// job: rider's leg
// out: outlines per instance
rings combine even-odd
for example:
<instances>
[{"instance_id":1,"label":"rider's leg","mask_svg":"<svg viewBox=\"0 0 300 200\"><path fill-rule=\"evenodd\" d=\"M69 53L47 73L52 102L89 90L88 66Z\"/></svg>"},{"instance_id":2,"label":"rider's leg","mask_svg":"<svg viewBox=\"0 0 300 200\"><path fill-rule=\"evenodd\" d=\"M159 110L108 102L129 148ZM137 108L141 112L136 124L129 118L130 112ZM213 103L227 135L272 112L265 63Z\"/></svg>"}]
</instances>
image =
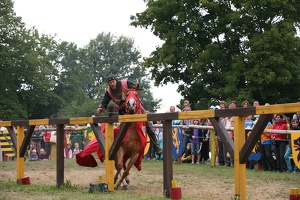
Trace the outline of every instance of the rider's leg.
<instances>
[{"instance_id":1,"label":"rider's leg","mask_svg":"<svg viewBox=\"0 0 300 200\"><path fill-rule=\"evenodd\" d=\"M150 139L153 143L155 150L156 154L158 154L158 155L162 153L162 149L158 146L158 141L156 136L155 135L152 124L150 122L146 122L147 130L148 135Z\"/></svg>"}]
</instances>

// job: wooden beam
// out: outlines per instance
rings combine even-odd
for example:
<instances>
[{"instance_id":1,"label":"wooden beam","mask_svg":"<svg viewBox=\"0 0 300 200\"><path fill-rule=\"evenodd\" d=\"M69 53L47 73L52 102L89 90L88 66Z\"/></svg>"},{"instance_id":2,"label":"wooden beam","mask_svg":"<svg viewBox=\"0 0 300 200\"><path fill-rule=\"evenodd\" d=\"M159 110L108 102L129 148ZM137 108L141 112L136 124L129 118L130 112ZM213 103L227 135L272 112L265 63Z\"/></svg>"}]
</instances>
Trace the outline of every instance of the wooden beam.
<instances>
[{"instance_id":1,"label":"wooden beam","mask_svg":"<svg viewBox=\"0 0 300 200\"><path fill-rule=\"evenodd\" d=\"M224 145L225 145L227 150L232 158L234 157L234 144L232 139L229 135L227 130L226 130L224 126L221 122L222 121L217 120L214 118L209 118L209 119L213 126L215 130L215 131L222 141Z\"/></svg>"},{"instance_id":2,"label":"wooden beam","mask_svg":"<svg viewBox=\"0 0 300 200\"><path fill-rule=\"evenodd\" d=\"M118 151L120 146L127 131L131 124L131 122L127 122L125 123L121 123L120 128L120 129L117 134L109 150L109 160L114 160L115 157Z\"/></svg>"},{"instance_id":3,"label":"wooden beam","mask_svg":"<svg viewBox=\"0 0 300 200\"><path fill-rule=\"evenodd\" d=\"M297 103L281 104L273 105L263 106L259 106L255 107L256 109L256 113L257 115L268 114L285 113L294 113L299 111L300 109L300 104L299 102Z\"/></svg>"},{"instance_id":4,"label":"wooden beam","mask_svg":"<svg viewBox=\"0 0 300 200\"><path fill-rule=\"evenodd\" d=\"M105 148L104 137L100 128L98 124L99 123L92 123L90 124L96 138L99 146L101 150L103 155L105 155Z\"/></svg>"},{"instance_id":5,"label":"wooden beam","mask_svg":"<svg viewBox=\"0 0 300 200\"><path fill-rule=\"evenodd\" d=\"M256 113L256 107L245 107L247 108L242 107L240 108L224 109L219 109L215 110L215 117L219 117L236 116L240 116L255 115Z\"/></svg>"},{"instance_id":6,"label":"wooden beam","mask_svg":"<svg viewBox=\"0 0 300 200\"><path fill-rule=\"evenodd\" d=\"M20 183L21 183L21 180L24 176L24 158L19 156L20 154L20 149L22 142L24 138L24 126L18 126L17 129L18 132L17 137L17 159L16 157L17 161L17 182Z\"/></svg>"},{"instance_id":7,"label":"wooden beam","mask_svg":"<svg viewBox=\"0 0 300 200\"><path fill-rule=\"evenodd\" d=\"M109 160L109 151L105 151L105 167L106 179L106 183L108 186L108 190L110 191L114 191L114 160ZM109 149L111 146L114 140L114 124L112 123L106 123L105 132L106 136L105 141L105 149Z\"/></svg>"},{"instance_id":8,"label":"wooden beam","mask_svg":"<svg viewBox=\"0 0 300 200\"><path fill-rule=\"evenodd\" d=\"M255 145L260 138L261 135L265 129L268 122L272 119L273 115L274 114L268 114L266 115L261 115L258 120L253 129L240 152L240 163L244 164L245 163L247 162L248 158L252 151Z\"/></svg>"},{"instance_id":9,"label":"wooden beam","mask_svg":"<svg viewBox=\"0 0 300 200\"><path fill-rule=\"evenodd\" d=\"M58 124L57 127L57 138L56 145L57 143L56 160L56 171L57 169L56 176L56 187L59 188L64 185L64 124Z\"/></svg>"},{"instance_id":10,"label":"wooden beam","mask_svg":"<svg viewBox=\"0 0 300 200\"><path fill-rule=\"evenodd\" d=\"M170 198L170 188L172 188L173 172L172 148L173 142L172 133L173 135L172 128L172 120L167 120L163 122L163 148L164 146L163 155L163 171L164 189L164 193L165 197Z\"/></svg>"},{"instance_id":11,"label":"wooden beam","mask_svg":"<svg viewBox=\"0 0 300 200\"><path fill-rule=\"evenodd\" d=\"M246 164L240 164L240 160L239 152L243 146L243 145L245 141L245 117L243 116L236 116L238 117L234 117L234 149L235 147L234 156L234 172L235 192L235 196L242 200L246 200Z\"/></svg>"},{"instance_id":12,"label":"wooden beam","mask_svg":"<svg viewBox=\"0 0 300 200\"><path fill-rule=\"evenodd\" d=\"M15 150L16 153L17 151L17 146L18 148L17 143L17 138L16 134L14 130L14 127L13 126L9 126L7 127L6 127L10 136L11 140L13 144L13 146ZM23 130L24 132L24 129Z\"/></svg>"},{"instance_id":13,"label":"wooden beam","mask_svg":"<svg viewBox=\"0 0 300 200\"><path fill-rule=\"evenodd\" d=\"M179 112L178 115L178 119L182 120L187 119L198 119L202 117L202 116L206 116L202 118L211 118L215 116L215 110L200 110L198 111L191 111Z\"/></svg>"},{"instance_id":14,"label":"wooden beam","mask_svg":"<svg viewBox=\"0 0 300 200\"><path fill-rule=\"evenodd\" d=\"M151 114L147 114L147 121L160 121L169 120L178 119L178 114L180 113L176 112L173 112L175 113L163 113Z\"/></svg>"},{"instance_id":15,"label":"wooden beam","mask_svg":"<svg viewBox=\"0 0 300 200\"><path fill-rule=\"evenodd\" d=\"M35 128L35 125L31 125L27 130L26 135L25 133L25 137L22 143L20 151L20 155L18 156L23 157L24 157L26 151L28 146L30 143L31 137ZM39 153L38 151L37 153Z\"/></svg>"}]
</instances>

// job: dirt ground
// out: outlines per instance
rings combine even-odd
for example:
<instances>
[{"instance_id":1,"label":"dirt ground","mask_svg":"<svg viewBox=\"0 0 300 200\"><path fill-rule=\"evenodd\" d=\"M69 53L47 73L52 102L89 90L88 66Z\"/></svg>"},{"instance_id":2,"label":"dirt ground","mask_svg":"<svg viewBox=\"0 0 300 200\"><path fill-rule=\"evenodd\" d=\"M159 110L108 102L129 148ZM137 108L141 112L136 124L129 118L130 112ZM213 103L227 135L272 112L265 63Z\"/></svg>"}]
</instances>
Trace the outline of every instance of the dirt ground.
<instances>
[{"instance_id":1,"label":"dirt ground","mask_svg":"<svg viewBox=\"0 0 300 200\"><path fill-rule=\"evenodd\" d=\"M178 184L182 190L182 197L185 199L199 199L218 200L231 199L234 194L234 176L222 176L225 172L233 175L233 168L218 166L213 170L204 164L191 166L191 164L178 164L174 166L174 179L178 180ZM299 183L300 173L294 174L286 174L270 172L263 175L267 178L260 178L256 180L251 178L247 180L247 199L252 200L270 199L277 200L289 199L289 189L291 186L286 186L285 177L290 176L294 176L296 183ZM157 197L163 197L163 168L162 161L147 161L149 164L141 164L144 168L139 173L135 167L130 171L131 183L128 192L133 192L137 195L157 195ZM103 176L105 182L105 166L102 162L98 167L92 168L87 168L76 165L75 161L68 161L64 172L65 182L69 181L72 185L76 185L85 188L89 188L90 183L94 184L98 183L99 176ZM24 175L30 177L30 182L34 184L39 184L56 185L56 167L54 162L50 167L44 163L50 161L38 161L35 166L30 163L30 167L25 163L25 171ZM9 165L7 167L0 163L0 180L7 180L16 181L16 168L12 169ZM280 176L279 181L273 180L272 175ZM193 171L201 168L201 172L193 175ZM257 176L261 176L259 175L265 172L257 172ZM156 162L153 166L150 162ZM180 170L180 174L175 173ZM6 170L4 168L10 168Z\"/></svg>"}]
</instances>

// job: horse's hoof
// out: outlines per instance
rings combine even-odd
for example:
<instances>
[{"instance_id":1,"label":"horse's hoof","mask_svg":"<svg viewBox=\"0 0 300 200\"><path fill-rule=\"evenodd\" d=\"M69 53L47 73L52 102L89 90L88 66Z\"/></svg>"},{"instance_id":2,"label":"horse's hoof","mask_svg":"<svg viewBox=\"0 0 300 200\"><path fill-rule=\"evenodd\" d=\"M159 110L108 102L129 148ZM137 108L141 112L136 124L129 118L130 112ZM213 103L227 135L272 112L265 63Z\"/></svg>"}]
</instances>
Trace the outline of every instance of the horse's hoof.
<instances>
[{"instance_id":1,"label":"horse's hoof","mask_svg":"<svg viewBox=\"0 0 300 200\"><path fill-rule=\"evenodd\" d=\"M116 186L115 185L114 190L118 190L118 187Z\"/></svg>"},{"instance_id":2,"label":"horse's hoof","mask_svg":"<svg viewBox=\"0 0 300 200\"><path fill-rule=\"evenodd\" d=\"M122 188L122 190L128 190L128 185L124 185Z\"/></svg>"}]
</instances>

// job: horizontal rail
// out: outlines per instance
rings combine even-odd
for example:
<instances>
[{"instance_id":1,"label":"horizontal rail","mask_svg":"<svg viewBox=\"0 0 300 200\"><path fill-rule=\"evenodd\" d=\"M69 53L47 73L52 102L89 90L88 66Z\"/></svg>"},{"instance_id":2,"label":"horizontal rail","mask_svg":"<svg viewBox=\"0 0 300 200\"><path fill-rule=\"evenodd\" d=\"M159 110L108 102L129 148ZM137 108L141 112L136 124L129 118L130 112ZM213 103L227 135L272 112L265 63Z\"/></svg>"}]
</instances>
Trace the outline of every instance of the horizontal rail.
<instances>
[{"instance_id":1,"label":"horizontal rail","mask_svg":"<svg viewBox=\"0 0 300 200\"><path fill-rule=\"evenodd\" d=\"M208 126L192 125L172 125L172 127L182 127L184 129L194 128L198 129L207 130L214 130L214 127L212 126ZM300 130L282 130L270 129L266 129L262 132L266 133L283 134L291 134L292 132L296 132L300 133ZM161 128L163 127L162 123L161 125L153 124L153 128ZM252 128L245 128L245 131L251 131L254 129ZM234 129L233 127L231 128L226 128L226 130L231 131L235 130Z\"/></svg>"}]
</instances>

